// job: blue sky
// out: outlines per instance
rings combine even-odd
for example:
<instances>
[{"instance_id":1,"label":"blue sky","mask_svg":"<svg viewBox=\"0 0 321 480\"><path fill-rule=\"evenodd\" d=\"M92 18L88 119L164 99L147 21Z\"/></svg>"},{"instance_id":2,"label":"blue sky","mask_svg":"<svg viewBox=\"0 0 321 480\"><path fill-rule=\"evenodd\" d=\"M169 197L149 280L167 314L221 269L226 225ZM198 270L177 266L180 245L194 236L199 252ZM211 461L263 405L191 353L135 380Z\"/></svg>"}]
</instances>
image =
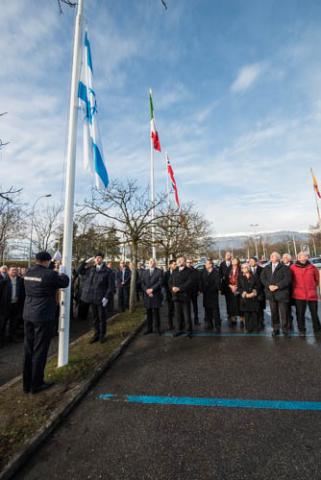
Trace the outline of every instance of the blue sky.
<instances>
[{"instance_id":1,"label":"blue sky","mask_svg":"<svg viewBox=\"0 0 321 480\"><path fill-rule=\"evenodd\" d=\"M182 201L193 201L212 223L215 233L247 232L251 223L260 224L260 230L305 229L316 220L313 194L309 172L311 165L321 181L321 3L313 0L303 1L167 0L168 11L162 7L160 0L85 0L85 14L92 50L102 138L110 178L138 178L142 185L149 181L149 129L148 88L153 87L156 122L163 150L167 149L176 175ZM12 0L1 5L0 69L0 111L9 111L8 115L0 119L0 138L11 143L0 152L1 184L21 186L27 202L48 191L53 194L52 202L63 201L67 115L68 109L74 10L66 7L60 16L56 0ZM77 201L89 196L93 182L82 169L81 149L79 149L76 186ZM165 189L166 181L163 155L155 154L157 188L159 192Z\"/></svg>"}]
</instances>

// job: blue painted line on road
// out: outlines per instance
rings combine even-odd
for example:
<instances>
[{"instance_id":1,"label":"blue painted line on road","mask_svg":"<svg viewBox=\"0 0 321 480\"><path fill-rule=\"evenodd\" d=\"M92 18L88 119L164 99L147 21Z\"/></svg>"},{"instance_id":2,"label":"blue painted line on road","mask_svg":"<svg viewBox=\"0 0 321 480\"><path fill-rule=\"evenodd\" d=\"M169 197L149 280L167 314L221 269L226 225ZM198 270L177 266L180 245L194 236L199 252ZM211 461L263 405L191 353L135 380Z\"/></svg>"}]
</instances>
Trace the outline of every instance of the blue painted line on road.
<instances>
[{"instance_id":1,"label":"blue painted line on road","mask_svg":"<svg viewBox=\"0 0 321 480\"><path fill-rule=\"evenodd\" d=\"M271 332L261 333L256 333L226 332L217 333L211 332L196 332L196 331L192 333L193 338L194 337L271 337L272 330ZM166 332L162 335L168 337L173 337L173 334L170 332ZM299 333L292 333L287 336L288 337L299 337ZM305 337L314 337L314 335L306 334ZM182 337L186 337L188 333L185 333L180 336ZM282 337L282 335L279 336Z\"/></svg>"},{"instance_id":2,"label":"blue painted line on road","mask_svg":"<svg viewBox=\"0 0 321 480\"><path fill-rule=\"evenodd\" d=\"M259 409L282 410L321 411L321 402L297 401L269 400L228 399L220 398L185 397L169 396L132 395L125 395L119 396L108 393L106 394L101 394L97 397L102 400L107 400L122 401L130 403L156 405L194 406L195 407L211 407L234 408Z\"/></svg>"}]
</instances>

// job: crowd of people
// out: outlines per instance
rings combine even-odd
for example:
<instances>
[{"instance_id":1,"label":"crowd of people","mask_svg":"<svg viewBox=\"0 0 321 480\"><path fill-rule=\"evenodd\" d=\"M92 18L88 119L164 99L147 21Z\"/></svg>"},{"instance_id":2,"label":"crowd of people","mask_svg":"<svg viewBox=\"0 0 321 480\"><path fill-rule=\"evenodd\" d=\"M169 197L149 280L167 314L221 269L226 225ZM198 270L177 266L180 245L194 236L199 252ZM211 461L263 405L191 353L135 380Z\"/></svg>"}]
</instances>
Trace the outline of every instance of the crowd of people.
<instances>
[{"instance_id":1,"label":"crowd of people","mask_svg":"<svg viewBox=\"0 0 321 480\"><path fill-rule=\"evenodd\" d=\"M272 253L269 261L263 268L256 257L252 257L242 264L238 258L234 258L230 252L226 252L225 258L217 268L212 260L208 259L203 270L196 270L191 261L182 256L170 261L168 270L163 274L156 266L155 260L151 259L147 270L142 277L142 285L147 316L147 335L155 329L160 334L159 309L162 303L162 286L164 287L167 304L168 330L175 330L174 336L179 336L187 332L188 336L192 336L193 330L199 323L197 296L203 293L203 305L205 313L205 329L214 329L218 335L221 331L222 318L220 313L219 292L225 297L228 326L233 329L238 325L248 333L258 332L265 328L264 313L268 302L271 314L272 336L289 335L293 329L293 307L295 307L297 325L300 336L305 336L306 332L305 308L309 307L314 333L320 333L321 327L318 315L318 303L319 271L309 260L307 253L301 251L294 262L289 254L280 255L277 251Z\"/></svg>"},{"instance_id":2,"label":"crowd of people","mask_svg":"<svg viewBox=\"0 0 321 480\"><path fill-rule=\"evenodd\" d=\"M147 266L141 263L136 272L135 294L138 301L142 295L146 313L146 336L154 332L162 335L160 309L166 303L167 328L177 337L186 333L191 338L194 329L200 325L199 305L198 298L202 295L205 328L220 333L222 322L219 298L220 293L225 297L228 326L233 330L237 325L247 333L258 332L265 328L265 309L269 303L271 318L272 336L289 335L294 325L293 307L295 307L297 327L300 336L306 336L306 308L309 307L314 333L318 334L321 330L318 312L319 271L310 261L306 252L300 252L294 262L289 254L272 253L269 262L263 267L254 256L242 263L228 251L224 259L218 266L209 258L201 270L194 268L192 261L183 256L170 260L168 269L159 268L155 259L150 259ZM0 266L0 340L2 346L7 339L12 342L20 341L24 333L24 391L36 393L51 386L44 382L44 370L51 338L58 327L59 307L59 289L67 287L70 281L62 265L58 266L47 252L39 252L36 257L36 264L29 269ZM112 262L105 263L103 254L98 252L94 257L80 263L71 280L72 301L71 318L76 305L77 318L86 318L90 308L94 332L89 343L105 343L107 332L107 318L115 312L115 295L117 294L118 310L122 312L129 308L132 268L123 260L115 271Z\"/></svg>"}]
</instances>

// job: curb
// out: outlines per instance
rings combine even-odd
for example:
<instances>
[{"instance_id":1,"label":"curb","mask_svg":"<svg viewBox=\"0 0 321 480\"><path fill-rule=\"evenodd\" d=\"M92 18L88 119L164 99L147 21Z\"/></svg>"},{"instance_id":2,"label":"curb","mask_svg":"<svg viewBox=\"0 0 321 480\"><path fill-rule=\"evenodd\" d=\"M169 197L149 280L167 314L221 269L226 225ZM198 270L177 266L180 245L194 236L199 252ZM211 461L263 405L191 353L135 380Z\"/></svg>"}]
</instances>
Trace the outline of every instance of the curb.
<instances>
[{"instance_id":1,"label":"curb","mask_svg":"<svg viewBox=\"0 0 321 480\"><path fill-rule=\"evenodd\" d=\"M50 435L63 421L73 409L77 405L100 378L112 365L115 361L144 327L146 322L144 319L139 326L127 337L121 343L111 354L106 361L99 366L88 380L80 384L70 391L69 399L67 393L66 403L55 411L44 426L40 428L36 434L26 442L21 451L15 455L0 473L0 480L9 480L26 464L30 457Z\"/></svg>"}]
</instances>

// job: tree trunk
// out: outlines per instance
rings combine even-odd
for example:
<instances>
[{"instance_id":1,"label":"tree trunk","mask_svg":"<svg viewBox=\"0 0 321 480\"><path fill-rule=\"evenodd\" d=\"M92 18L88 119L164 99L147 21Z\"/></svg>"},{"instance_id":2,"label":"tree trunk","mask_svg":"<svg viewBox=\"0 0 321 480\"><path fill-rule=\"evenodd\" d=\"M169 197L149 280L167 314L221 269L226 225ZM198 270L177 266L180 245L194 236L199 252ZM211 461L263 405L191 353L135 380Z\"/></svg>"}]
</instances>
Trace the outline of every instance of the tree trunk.
<instances>
[{"instance_id":1,"label":"tree trunk","mask_svg":"<svg viewBox=\"0 0 321 480\"><path fill-rule=\"evenodd\" d=\"M136 288L137 268L138 246L136 242L132 242L132 256L131 260L132 268L131 273L130 292L129 305L129 309L130 313L134 312L136 304Z\"/></svg>"}]
</instances>

